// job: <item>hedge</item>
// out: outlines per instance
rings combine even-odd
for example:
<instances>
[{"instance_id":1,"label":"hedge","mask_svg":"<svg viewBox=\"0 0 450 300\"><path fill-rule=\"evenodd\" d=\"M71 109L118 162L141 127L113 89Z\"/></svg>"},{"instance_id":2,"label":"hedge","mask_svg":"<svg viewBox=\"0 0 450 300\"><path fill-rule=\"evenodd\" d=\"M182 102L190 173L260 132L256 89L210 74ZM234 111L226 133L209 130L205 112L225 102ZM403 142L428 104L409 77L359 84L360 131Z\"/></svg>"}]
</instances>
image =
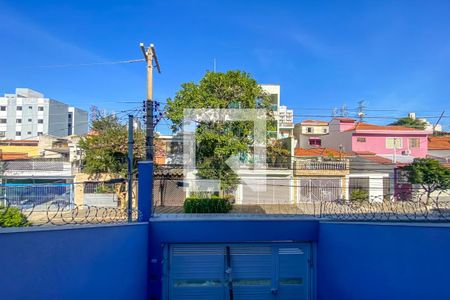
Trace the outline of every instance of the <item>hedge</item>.
<instances>
[{"instance_id":1,"label":"hedge","mask_svg":"<svg viewBox=\"0 0 450 300\"><path fill-rule=\"evenodd\" d=\"M185 199L184 206L184 212L187 213L227 213L232 209L232 205L228 199L216 197L214 195L213 197L207 198L189 197Z\"/></svg>"}]
</instances>

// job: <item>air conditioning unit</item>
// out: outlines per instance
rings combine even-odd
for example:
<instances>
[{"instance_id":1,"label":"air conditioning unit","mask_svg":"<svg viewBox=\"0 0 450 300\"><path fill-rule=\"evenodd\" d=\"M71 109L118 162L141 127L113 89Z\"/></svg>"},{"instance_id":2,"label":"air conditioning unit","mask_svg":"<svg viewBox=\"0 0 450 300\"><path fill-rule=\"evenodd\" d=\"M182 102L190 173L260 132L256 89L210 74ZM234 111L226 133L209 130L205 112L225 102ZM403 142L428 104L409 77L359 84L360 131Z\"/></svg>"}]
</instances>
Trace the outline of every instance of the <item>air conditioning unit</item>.
<instances>
[{"instance_id":1,"label":"air conditioning unit","mask_svg":"<svg viewBox=\"0 0 450 300\"><path fill-rule=\"evenodd\" d=\"M407 155L411 155L411 150L407 149L409 150L406 150L402 151L402 155L409 156Z\"/></svg>"}]
</instances>

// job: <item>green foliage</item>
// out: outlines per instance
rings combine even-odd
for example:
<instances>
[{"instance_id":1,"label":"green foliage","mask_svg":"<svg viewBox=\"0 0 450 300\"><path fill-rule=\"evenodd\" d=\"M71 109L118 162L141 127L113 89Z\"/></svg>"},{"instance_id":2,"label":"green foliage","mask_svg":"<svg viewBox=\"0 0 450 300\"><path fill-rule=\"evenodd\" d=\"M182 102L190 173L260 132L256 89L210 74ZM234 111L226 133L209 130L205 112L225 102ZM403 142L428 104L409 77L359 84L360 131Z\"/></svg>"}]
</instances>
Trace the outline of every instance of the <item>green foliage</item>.
<instances>
[{"instance_id":1,"label":"green foliage","mask_svg":"<svg viewBox=\"0 0 450 300\"><path fill-rule=\"evenodd\" d=\"M190 197L185 199L184 206L184 212L187 213L227 213L231 210L232 206L229 200L224 198L220 198L216 196L213 196L209 198L204 198Z\"/></svg>"},{"instance_id":2,"label":"green foliage","mask_svg":"<svg viewBox=\"0 0 450 300\"><path fill-rule=\"evenodd\" d=\"M183 208L185 213L204 214L215 214L226 213L231 210L232 206L229 200L224 198L220 198L216 196L213 196L209 198L204 198L190 197L185 199Z\"/></svg>"},{"instance_id":3,"label":"green foliage","mask_svg":"<svg viewBox=\"0 0 450 300\"><path fill-rule=\"evenodd\" d=\"M225 73L207 72L203 79L197 84L192 82L182 84L174 99L168 99L166 109L168 118L173 122L173 130L178 130L181 126L185 109L225 109L234 108L239 109L270 108L270 98L248 73L237 71L229 71ZM225 162L230 156L248 154L253 151L253 122L230 122L226 123L210 122L201 122L197 127L195 134L197 144L196 163L199 176L208 179L220 179L224 190L235 188L238 178ZM272 116L268 109L268 117Z\"/></svg>"},{"instance_id":4,"label":"green foliage","mask_svg":"<svg viewBox=\"0 0 450 300\"><path fill-rule=\"evenodd\" d=\"M114 187L111 185L101 184L95 187L95 193L101 193L99 194L106 193L114 193Z\"/></svg>"},{"instance_id":5,"label":"green foliage","mask_svg":"<svg viewBox=\"0 0 450 300\"><path fill-rule=\"evenodd\" d=\"M399 126L403 126L418 129L422 130L425 129L426 123L418 119L414 119L408 117L402 118L401 118L394 122L389 125Z\"/></svg>"},{"instance_id":6,"label":"green foliage","mask_svg":"<svg viewBox=\"0 0 450 300\"><path fill-rule=\"evenodd\" d=\"M28 221L25 215L22 214L18 208L14 207L6 207L0 206L0 227L27 227L31 225L31 222Z\"/></svg>"},{"instance_id":7,"label":"green foliage","mask_svg":"<svg viewBox=\"0 0 450 300\"><path fill-rule=\"evenodd\" d=\"M431 193L435 191L440 189L444 190L450 188L450 169L442 165L438 160L427 158L422 158L418 159L415 159L411 165L405 167L406 172L407 171L409 182L413 184L420 184L427 194L427 203L429 199L431 194Z\"/></svg>"},{"instance_id":8,"label":"green foliage","mask_svg":"<svg viewBox=\"0 0 450 300\"><path fill-rule=\"evenodd\" d=\"M350 197L350 201L355 202L359 202L359 203L370 200L369 199L369 194L367 190L361 189L353 189L351 192Z\"/></svg>"},{"instance_id":9,"label":"green foliage","mask_svg":"<svg viewBox=\"0 0 450 300\"><path fill-rule=\"evenodd\" d=\"M91 127L91 134L81 139L79 145L84 152L83 163L83 171L89 174L99 174L104 173L115 174L119 176L124 176L127 172L128 130L126 124L120 123L116 116L107 114L107 115L96 116L92 122ZM145 133L141 130L134 130L134 156L133 167L137 168L137 161L143 159L145 151Z\"/></svg>"}]
</instances>

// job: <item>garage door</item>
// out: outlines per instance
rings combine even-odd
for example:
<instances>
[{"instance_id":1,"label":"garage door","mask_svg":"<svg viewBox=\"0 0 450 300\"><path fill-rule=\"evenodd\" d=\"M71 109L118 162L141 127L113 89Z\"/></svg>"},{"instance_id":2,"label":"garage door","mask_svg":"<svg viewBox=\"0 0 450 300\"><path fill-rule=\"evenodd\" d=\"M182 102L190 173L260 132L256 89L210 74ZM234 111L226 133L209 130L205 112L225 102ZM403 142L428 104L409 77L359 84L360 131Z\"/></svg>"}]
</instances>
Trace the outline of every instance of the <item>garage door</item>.
<instances>
[{"instance_id":1,"label":"garage door","mask_svg":"<svg viewBox=\"0 0 450 300\"><path fill-rule=\"evenodd\" d=\"M275 244L246 244L170 245L168 265L166 269L168 273L167 290L169 299L179 300L196 299L240 299L245 300L252 299L256 300L263 299L310 299L310 244L277 243Z\"/></svg>"},{"instance_id":2,"label":"garage door","mask_svg":"<svg viewBox=\"0 0 450 300\"><path fill-rule=\"evenodd\" d=\"M292 184L289 178L266 178L265 183L266 187L264 191L256 191L249 186L244 184L242 186L243 191L242 196L242 204L246 205L257 204L265 205L276 204L288 204L292 203L291 196L291 188Z\"/></svg>"}]
</instances>

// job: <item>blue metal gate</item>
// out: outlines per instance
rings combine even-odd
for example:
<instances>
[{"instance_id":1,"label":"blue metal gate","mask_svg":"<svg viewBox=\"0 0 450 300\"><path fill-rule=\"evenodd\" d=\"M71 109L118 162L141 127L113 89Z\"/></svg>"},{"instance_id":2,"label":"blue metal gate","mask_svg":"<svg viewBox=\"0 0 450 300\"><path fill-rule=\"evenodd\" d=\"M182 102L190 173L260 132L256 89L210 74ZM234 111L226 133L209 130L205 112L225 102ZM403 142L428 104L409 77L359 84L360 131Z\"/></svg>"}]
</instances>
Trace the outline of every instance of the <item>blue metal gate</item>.
<instances>
[{"instance_id":1,"label":"blue metal gate","mask_svg":"<svg viewBox=\"0 0 450 300\"><path fill-rule=\"evenodd\" d=\"M309 244L287 243L265 243L263 244L178 244L169 246L169 258L166 270L168 274L167 289L168 299L174 300L201 299L246 300L250 299L259 300L266 300L311 299L310 281L311 249Z\"/></svg>"}]
</instances>

